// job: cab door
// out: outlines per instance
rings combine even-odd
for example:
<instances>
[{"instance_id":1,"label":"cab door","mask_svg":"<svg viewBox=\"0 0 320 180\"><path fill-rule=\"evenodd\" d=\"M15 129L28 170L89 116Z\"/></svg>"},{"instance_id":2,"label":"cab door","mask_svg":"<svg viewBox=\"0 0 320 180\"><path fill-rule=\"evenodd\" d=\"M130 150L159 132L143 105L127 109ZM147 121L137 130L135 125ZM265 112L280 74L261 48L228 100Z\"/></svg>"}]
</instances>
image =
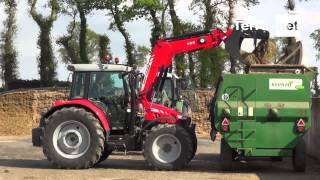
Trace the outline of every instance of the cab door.
<instances>
[{"instance_id":1,"label":"cab door","mask_svg":"<svg viewBox=\"0 0 320 180\"><path fill-rule=\"evenodd\" d=\"M95 104L103 109L111 126L111 130L122 130L127 128L126 118L127 114L126 109L127 109L125 89L124 88L124 82L121 75L121 72L111 72L108 71L104 72L90 72L90 79L88 95L88 99L92 101L96 101Z\"/></svg>"}]
</instances>

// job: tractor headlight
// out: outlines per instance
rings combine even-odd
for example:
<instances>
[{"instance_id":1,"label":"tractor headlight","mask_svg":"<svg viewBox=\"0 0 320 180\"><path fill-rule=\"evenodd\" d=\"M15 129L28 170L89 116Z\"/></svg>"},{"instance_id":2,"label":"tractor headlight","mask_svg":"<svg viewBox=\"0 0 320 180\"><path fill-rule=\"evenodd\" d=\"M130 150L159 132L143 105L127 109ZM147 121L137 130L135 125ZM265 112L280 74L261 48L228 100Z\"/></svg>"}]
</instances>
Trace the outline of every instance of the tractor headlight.
<instances>
[{"instance_id":1,"label":"tractor headlight","mask_svg":"<svg viewBox=\"0 0 320 180\"><path fill-rule=\"evenodd\" d=\"M198 42L200 43L198 44L205 44L207 41L205 37L201 37Z\"/></svg>"}]
</instances>

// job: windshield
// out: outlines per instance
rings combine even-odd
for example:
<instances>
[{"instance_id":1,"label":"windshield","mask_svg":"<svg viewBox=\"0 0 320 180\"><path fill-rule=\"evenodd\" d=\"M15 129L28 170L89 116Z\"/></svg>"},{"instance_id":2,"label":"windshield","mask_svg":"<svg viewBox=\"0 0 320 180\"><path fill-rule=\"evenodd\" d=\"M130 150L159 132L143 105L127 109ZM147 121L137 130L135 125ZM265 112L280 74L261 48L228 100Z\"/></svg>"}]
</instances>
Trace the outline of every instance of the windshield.
<instances>
[{"instance_id":1,"label":"windshield","mask_svg":"<svg viewBox=\"0 0 320 180\"><path fill-rule=\"evenodd\" d=\"M116 97L123 96L124 94L123 80L120 73L118 72L92 72L90 75L90 83L89 87L88 98L101 99L101 98L112 97Z\"/></svg>"},{"instance_id":2,"label":"windshield","mask_svg":"<svg viewBox=\"0 0 320 180\"><path fill-rule=\"evenodd\" d=\"M73 82L70 99L75 99L88 98L98 99L110 97L116 97L123 96L124 94L123 80L121 76L121 72L75 72L73 76Z\"/></svg>"}]
</instances>

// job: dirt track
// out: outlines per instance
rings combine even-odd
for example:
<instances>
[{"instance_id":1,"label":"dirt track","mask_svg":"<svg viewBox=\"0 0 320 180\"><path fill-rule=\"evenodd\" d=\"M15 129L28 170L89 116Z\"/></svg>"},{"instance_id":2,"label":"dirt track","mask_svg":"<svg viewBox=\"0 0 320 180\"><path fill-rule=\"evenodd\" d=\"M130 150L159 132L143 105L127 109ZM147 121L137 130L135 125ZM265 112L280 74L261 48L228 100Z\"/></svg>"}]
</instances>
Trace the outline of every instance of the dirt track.
<instances>
[{"instance_id":1,"label":"dirt track","mask_svg":"<svg viewBox=\"0 0 320 180\"><path fill-rule=\"evenodd\" d=\"M219 170L219 142L213 143L206 139L200 139L199 142L197 155L188 168L180 171L173 171L169 172L161 171L152 171L145 163L142 156L137 153L131 153L126 156L122 154L113 155L107 160L95 168L87 170L66 170L54 169L47 160L43 156L40 148L33 148L30 142L30 138L4 137L0 137L0 180L4 179L8 180L15 179L88 179L114 179L118 180L129 179L192 179L196 180L205 179L257 179L300 179L298 180L320 179L320 162L310 159L308 161L308 168L306 173L293 173L290 159L286 159L282 162L258 161L252 161L245 163L244 162L236 164L236 171L226 173Z\"/></svg>"}]
</instances>

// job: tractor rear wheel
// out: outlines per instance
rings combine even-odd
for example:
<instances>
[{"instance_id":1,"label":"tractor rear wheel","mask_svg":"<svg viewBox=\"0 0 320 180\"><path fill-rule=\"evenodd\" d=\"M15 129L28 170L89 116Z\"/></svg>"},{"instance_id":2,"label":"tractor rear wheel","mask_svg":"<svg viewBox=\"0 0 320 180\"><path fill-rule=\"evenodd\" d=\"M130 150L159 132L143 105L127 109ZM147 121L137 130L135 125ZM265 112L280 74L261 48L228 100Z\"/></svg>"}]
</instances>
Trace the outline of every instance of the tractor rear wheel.
<instances>
[{"instance_id":1,"label":"tractor rear wheel","mask_svg":"<svg viewBox=\"0 0 320 180\"><path fill-rule=\"evenodd\" d=\"M51 115L46 121L44 129L43 151L48 160L54 165L59 168L68 169L84 169L89 168L96 164L102 155L104 148L105 138L104 131L100 124L99 120L95 118L93 114L81 108L70 107L58 110Z\"/></svg>"},{"instance_id":2,"label":"tractor rear wheel","mask_svg":"<svg viewBox=\"0 0 320 180\"><path fill-rule=\"evenodd\" d=\"M151 132L146 136L145 142L143 146L143 154L149 166L150 166L157 170L175 170L180 169L184 167L189 163L192 156L194 150L191 136L189 134L186 129L177 125L171 125L163 124L152 128Z\"/></svg>"},{"instance_id":3,"label":"tractor rear wheel","mask_svg":"<svg viewBox=\"0 0 320 180\"><path fill-rule=\"evenodd\" d=\"M232 170L233 159L234 155L233 151L225 140L226 139L221 139L220 160L220 162L221 170L225 171L229 171Z\"/></svg>"},{"instance_id":4,"label":"tractor rear wheel","mask_svg":"<svg viewBox=\"0 0 320 180\"><path fill-rule=\"evenodd\" d=\"M305 140L301 139L293 151L293 155L292 159L293 167L296 172L304 172L306 169L306 144Z\"/></svg>"}]
</instances>

